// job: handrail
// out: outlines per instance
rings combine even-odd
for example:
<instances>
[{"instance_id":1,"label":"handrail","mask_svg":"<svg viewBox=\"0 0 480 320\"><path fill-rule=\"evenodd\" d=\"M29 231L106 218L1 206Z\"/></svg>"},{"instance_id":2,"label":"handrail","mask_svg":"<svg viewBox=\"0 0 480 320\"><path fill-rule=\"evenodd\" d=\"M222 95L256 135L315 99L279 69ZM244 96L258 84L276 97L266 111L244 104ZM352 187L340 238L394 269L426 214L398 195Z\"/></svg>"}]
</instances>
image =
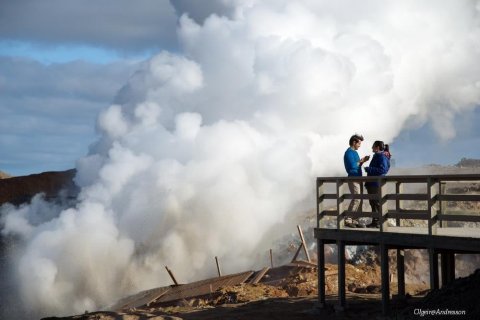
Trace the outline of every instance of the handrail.
<instances>
[{"instance_id":1,"label":"handrail","mask_svg":"<svg viewBox=\"0 0 480 320\"><path fill-rule=\"evenodd\" d=\"M441 203L448 202L480 202L480 174L462 174L456 175L449 174L445 175L419 175L367 177L318 177L316 181L317 216L317 228L321 228L323 220L329 217L336 217L336 229L343 229L345 225L345 217L375 217L379 219L380 225L380 233L388 230L388 219L395 219L398 227L402 219L426 220L428 225L428 235L436 235L439 228L446 227L446 221L473 222L480 223L480 215L462 213L457 215L445 213L445 208ZM380 212L374 213L361 209L356 213L347 211L347 205L350 199L357 199L361 200L376 199L380 200ZM361 194L351 194L346 187L349 182L358 182L362 184L368 181L375 181L379 183L378 194L368 194L362 189ZM446 184L473 183L478 188L473 188L477 192L455 192L455 194L449 194ZM404 201L420 202L423 209L404 209ZM414 191L404 192L406 186L416 186L424 184L424 191ZM325 203L329 200L336 200L336 204L327 209ZM335 191L328 193L326 192L326 185L333 185ZM389 209L388 201L395 201L394 209Z\"/></svg>"}]
</instances>

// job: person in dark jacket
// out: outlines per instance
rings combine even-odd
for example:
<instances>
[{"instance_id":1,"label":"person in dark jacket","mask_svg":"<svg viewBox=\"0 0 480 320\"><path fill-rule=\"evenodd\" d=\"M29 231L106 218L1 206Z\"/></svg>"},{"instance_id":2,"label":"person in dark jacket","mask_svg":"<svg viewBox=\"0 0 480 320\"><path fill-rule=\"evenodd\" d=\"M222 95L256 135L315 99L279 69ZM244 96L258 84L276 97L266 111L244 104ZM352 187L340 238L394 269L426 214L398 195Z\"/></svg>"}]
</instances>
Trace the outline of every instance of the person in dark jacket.
<instances>
[{"instance_id":1,"label":"person in dark jacket","mask_svg":"<svg viewBox=\"0 0 480 320\"><path fill-rule=\"evenodd\" d=\"M345 169L349 177L358 177L362 176L362 172L361 167L369 158L369 156L363 157L361 160L357 151L360 147L364 137L358 134L351 135L349 142L349 148L345 151L344 158L344 163ZM347 210L355 213L361 209L361 199L352 199ZM348 184L351 194L360 194L361 190L361 182L353 182L349 181ZM353 219L349 217L345 220L345 225L348 227L365 227L365 225L360 223L357 219Z\"/></svg>"},{"instance_id":2,"label":"person in dark jacket","mask_svg":"<svg viewBox=\"0 0 480 320\"><path fill-rule=\"evenodd\" d=\"M383 141L375 141L372 146L372 150L374 154L370 163L369 166L364 168L367 173L367 176L382 176L386 175L389 170L390 166L390 162L388 157L384 152L385 147ZM369 181L364 184L369 194L377 194L379 190L379 186L378 182L374 181ZM373 200L369 200L372 212L380 212L380 201L376 199L371 199ZM371 224L367 225L367 227L375 228L379 228L379 218L373 218Z\"/></svg>"}]
</instances>

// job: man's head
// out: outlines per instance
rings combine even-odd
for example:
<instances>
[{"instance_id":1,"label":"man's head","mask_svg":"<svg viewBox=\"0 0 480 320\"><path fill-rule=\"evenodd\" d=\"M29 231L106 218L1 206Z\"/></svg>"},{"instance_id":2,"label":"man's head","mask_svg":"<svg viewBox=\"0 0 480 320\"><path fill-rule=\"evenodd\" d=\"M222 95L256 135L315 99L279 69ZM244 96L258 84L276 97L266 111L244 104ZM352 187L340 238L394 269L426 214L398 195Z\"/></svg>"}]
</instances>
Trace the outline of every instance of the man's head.
<instances>
[{"instance_id":1,"label":"man's head","mask_svg":"<svg viewBox=\"0 0 480 320\"><path fill-rule=\"evenodd\" d=\"M355 135L352 135L349 141L349 144L354 150L358 150L361 145L361 143L364 139L362 135L358 134L353 134Z\"/></svg>"}]
</instances>

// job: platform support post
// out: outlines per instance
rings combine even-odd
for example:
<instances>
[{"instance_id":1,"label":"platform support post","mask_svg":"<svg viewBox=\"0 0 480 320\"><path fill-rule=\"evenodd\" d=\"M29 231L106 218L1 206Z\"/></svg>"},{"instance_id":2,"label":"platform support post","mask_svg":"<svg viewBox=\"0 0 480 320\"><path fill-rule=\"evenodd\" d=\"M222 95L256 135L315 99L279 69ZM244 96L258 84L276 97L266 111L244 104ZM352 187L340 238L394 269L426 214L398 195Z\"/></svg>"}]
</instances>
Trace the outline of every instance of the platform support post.
<instances>
[{"instance_id":1,"label":"platform support post","mask_svg":"<svg viewBox=\"0 0 480 320\"><path fill-rule=\"evenodd\" d=\"M323 240L319 239L317 241L317 246L318 266L317 270L318 282L318 304L320 308L324 308L326 304L325 299L325 258L324 247L325 245Z\"/></svg>"},{"instance_id":2,"label":"platform support post","mask_svg":"<svg viewBox=\"0 0 480 320\"><path fill-rule=\"evenodd\" d=\"M380 245L380 252L381 274L382 297L382 313L384 316L388 315L389 307L390 292L389 273L388 251L388 247L382 242Z\"/></svg>"},{"instance_id":3,"label":"platform support post","mask_svg":"<svg viewBox=\"0 0 480 320\"><path fill-rule=\"evenodd\" d=\"M339 301L338 305L337 310L342 311L345 309L346 303L346 290L345 286L346 278L345 265L346 261L345 256L345 241L337 241L338 259L338 297Z\"/></svg>"},{"instance_id":4,"label":"platform support post","mask_svg":"<svg viewBox=\"0 0 480 320\"><path fill-rule=\"evenodd\" d=\"M404 249L397 249L397 275L398 293L398 297L401 298L405 298L405 267L404 263L405 251Z\"/></svg>"},{"instance_id":5,"label":"platform support post","mask_svg":"<svg viewBox=\"0 0 480 320\"><path fill-rule=\"evenodd\" d=\"M435 290L439 288L439 272L438 257L438 253L434 248L430 248L428 249L429 253L429 257L430 273L430 288L431 290Z\"/></svg>"}]
</instances>

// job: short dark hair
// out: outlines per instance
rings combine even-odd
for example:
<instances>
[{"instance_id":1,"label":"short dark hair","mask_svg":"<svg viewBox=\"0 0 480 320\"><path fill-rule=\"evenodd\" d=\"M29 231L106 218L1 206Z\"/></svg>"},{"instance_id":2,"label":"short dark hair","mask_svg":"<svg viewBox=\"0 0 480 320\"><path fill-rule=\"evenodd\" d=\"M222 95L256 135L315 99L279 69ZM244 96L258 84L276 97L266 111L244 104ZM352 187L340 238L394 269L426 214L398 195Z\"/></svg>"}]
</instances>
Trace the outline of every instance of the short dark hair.
<instances>
[{"instance_id":1,"label":"short dark hair","mask_svg":"<svg viewBox=\"0 0 480 320\"><path fill-rule=\"evenodd\" d=\"M383 141L380 141L378 140L374 142L372 146L373 147L379 147L379 150L382 151L385 149L385 146Z\"/></svg>"},{"instance_id":2,"label":"short dark hair","mask_svg":"<svg viewBox=\"0 0 480 320\"><path fill-rule=\"evenodd\" d=\"M349 145L351 146L355 143L361 141L365 140L364 139L362 135L358 134L353 134L355 135L352 135L349 141Z\"/></svg>"}]
</instances>

